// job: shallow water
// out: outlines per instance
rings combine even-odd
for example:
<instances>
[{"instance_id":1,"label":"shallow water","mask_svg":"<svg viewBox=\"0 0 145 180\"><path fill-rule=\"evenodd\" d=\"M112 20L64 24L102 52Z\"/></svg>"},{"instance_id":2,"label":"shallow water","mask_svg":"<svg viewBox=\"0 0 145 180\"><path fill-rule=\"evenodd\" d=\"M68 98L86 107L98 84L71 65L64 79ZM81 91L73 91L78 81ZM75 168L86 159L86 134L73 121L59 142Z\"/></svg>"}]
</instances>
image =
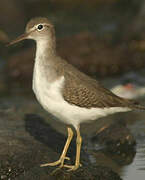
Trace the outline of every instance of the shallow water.
<instances>
[{"instance_id":1,"label":"shallow water","mask_svg":"<svg viewBox=\"0 0 145 180\"><path fill-rule=\"evenodd\" d=\"M145 141L139 142L142 144L139 144L138 142L136 150L136 152L137 150L136 155L132 163L128 165L123 167L122 170L121 174L120 172L121 177L125 180L140 179L142 180L145 179Z\"/></svg>"},{"instance_id":2,"label":"shallow water","mask_svg":"<svg viewBox=\"0 0 145 180\"><path fill-rule=\"evenodd\" d=\"M139 179L144 179L145 177L145 117L144 119L140 121L136 121L136 123L131 126L132 133L134 134L136 141L137 145L136 146L136 154L134 158L132 163L127 166L124 166L122 169L122 171L121 176L122 176L124 180Z\"/></svg>"}]
</instances>

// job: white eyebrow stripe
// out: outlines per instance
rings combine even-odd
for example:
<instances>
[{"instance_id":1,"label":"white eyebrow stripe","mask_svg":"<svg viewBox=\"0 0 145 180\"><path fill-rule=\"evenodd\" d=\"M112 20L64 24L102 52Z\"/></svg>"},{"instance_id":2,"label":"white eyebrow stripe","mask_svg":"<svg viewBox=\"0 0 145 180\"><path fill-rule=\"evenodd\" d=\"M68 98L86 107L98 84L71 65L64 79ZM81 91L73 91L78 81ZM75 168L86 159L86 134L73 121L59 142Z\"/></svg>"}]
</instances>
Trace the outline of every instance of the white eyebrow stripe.
<instances>
[{"instance_id":1,"label":"white eyebrow stripe","mask_svg":"<svg viewBox=\"0 0 145 180\"><path fill-rule=\"evenodd\" d=\"M50 27L48 26L53 27L53 25L45 23L40 23L36 25L31 28L30 27L30 31L32 31L36 30L39 25L47 26Z\"/></svg>"}]
</instances>

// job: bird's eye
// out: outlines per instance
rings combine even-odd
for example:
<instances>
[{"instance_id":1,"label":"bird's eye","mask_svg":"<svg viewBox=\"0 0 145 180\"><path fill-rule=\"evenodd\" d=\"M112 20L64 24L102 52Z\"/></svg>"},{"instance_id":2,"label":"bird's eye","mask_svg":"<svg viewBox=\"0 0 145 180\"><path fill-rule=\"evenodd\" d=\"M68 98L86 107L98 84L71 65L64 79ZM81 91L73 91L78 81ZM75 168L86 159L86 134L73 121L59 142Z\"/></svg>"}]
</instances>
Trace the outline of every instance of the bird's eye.
<instances>
[{"instance_id":1,"label":"bird's eye","mask_svg":"<svg viewBox=\"0 0 145 180\"><path fill-rule=\"evenodd\" d=\"M40 23L37 27L37 28L39 31L43 29L43 25L41 24Z\"/></svg>"}]
</instances>

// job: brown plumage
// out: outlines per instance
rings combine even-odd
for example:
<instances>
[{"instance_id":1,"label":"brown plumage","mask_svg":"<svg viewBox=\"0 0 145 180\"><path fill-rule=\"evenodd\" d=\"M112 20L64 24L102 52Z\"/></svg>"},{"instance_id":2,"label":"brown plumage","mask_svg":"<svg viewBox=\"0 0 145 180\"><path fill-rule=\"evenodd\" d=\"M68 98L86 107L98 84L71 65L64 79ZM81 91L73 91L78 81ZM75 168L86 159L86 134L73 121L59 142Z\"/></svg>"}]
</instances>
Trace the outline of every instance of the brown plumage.
<instances>
[{"instance_id":1,"label":"brown plumage","mask_svg":"<svg viewBox=\"0 0 145 180\"><path fill-rule=\"evenodd\" d=\"M58 56L56 56L53 60L51 66L52 64L53 70L57 72L51 75L55 74L53 80L63 75L65 77L65 81L64 86L62 90L63 96L64 98L68 103L76 105L80 107L90 108L97 107L95 108L116 107L128 107L132 109L145 109L145 107L141 106L135 101L122 98L117 96L107 89L102 86L99 82L83 73L78 70L73 66L62 59ZM51 42L53 42L50 49L51 51L55 49L55 33L53 24L46 18L42 18L41 17L37 18L34 18L28 22L26 29L26 32L28 32L36 25L41 23L46 24L50 26L49 28L52 32L47 35L52 37L51 38ZM47 62L42 62L42 64L45 63L47 64ZM45 68L47 72L46 64Z\"/></svg>"},{"instance_id":2,"label":"brown plumage","mask_svg":"<svg viewBox=\"0 0 145 180\"><path fill-rule=\"evenodd\" d=\"M33 89L36 96L38 100L45 110L52 114L68 125L67 129L68 131L68 137L62 153L60 157L56 162L43 164L42 163L41 167L48 166L55 166L59 165L59 169L60 168L64 167L74 171L81 166L80 161L80 155L82 139L80 132L80 125L82 122L86 122L90 119L94 120L112 113L121 112L127 111L133 109L145 109L145 107L140 106L136 102L121 98L117 96L108 90L103 87L100 83L81 72L74 67L63 60L56 54L55 33L53 25L45 18L35 18L30 21L27 25L25 33L10 43L9 46L24 39L32 39L36 41L37 46L36 51L36 55L34 68L33 81ZM77 137L76 140L76 159L74 165L69 165L64 163L65 159L69 159L66 155L73 136L73 131L70 125L72 125L76 130ZM125 107L123 108L110 108L114 110L114 111L107 110L102 108L108 108L110 107ZM67 101L68 103L64 102Z\"/></svg>"},{"instance_id":3,"label":"brown plumage","mask_svg":"<svg viewBox=\"0 0 145 180\"><path fill-rule=\"evenodd\" d=\"M80 107L90 108L97 107L95 108L116 107L128 107L132 109L141 109L145 110L145 107L138 104L138 102L120 97L114 94L110 91L102 86L99 82L92 78L79 71L74 67L70 64L63 60L59 58L56 59L57 63L57 70L58 75L64 75L65 79L64 87L62 90L64 99L69 103L72 104L76 105ZM61 66L61 68L58 67Z\"/></svg>"}]
</instances>

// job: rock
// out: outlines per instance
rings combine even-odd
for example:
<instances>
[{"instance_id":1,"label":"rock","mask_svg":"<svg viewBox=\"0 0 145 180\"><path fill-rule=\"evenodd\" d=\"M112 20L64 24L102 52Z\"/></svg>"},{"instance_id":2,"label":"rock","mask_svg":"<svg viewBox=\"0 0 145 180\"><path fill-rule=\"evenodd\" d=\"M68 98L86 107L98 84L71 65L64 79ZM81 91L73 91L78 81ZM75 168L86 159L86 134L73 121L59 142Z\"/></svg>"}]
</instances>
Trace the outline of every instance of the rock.
<instances>
[{"instance_id":1,"label":"rock","mask_svg":"<svg viewBox=\"0 0 145 180\"><path fill-rule=\"evenodd\" d=\"M29 180L38 179L48 180L69 179L74 180L72 179L94 180L98 179L107 180L120 179L120 177L108 167L96 166L92 164L88 159L85 152L82 150L81 155L83 167L82 167L75 172L66 172L65 169L61 169L52 175L53 167L49 167L41 168L40 164L47 162L52 162L59 158L61 152L65 141L65 136L59 133L52 128L42 117L35 114L26 114L26 112L40 112L40 107L33 101L32 103L30 99L22 98L21 99L17 97L17 100L15 97L15 102L13 99L9 99L8 104L6 98L0 105L0 142L1 146L0 151L0 175L1 179L19 179L17 180L25 179ZM75 144L73 140L68 154L71 158L71 164L74 163L75 153Z\"/></svg>"},{"instance_id":2,"label":"rock","mask_svg":"<svg viewBox=\"0 0 145 180\"><path fill-rule=\"evenodd\" d=\"M25 178L28 180L33 180L31 179L40 180L40 179L47 180L67 180L121 180L121 178L109 168L104 167L100 166L96 166L98 167L83 167L79 169L76 171L72 172L68 172L63 169L56 171L56 173L52 174L52 168L50 168L46 170L43 169L43 173L39 174L39 170L36 168L32 170L34 171L29 172L29 171L25 173ZM23 176L19 176L18 178L19 180L23 180L24 178Z\"/></svg>"},{"instance_id":3,"label":"rock","mask_svg":"<svg viewBox=\"0 0 145 180\"><path fill-rule=\"evenodd\" d=\"M136 144L136 142L134 138L127 127L126 127L125 123L124 123L119 120L117 122L117 120L109 126L105 127L105 126L101 128L101 129L97 134L97 135L92 138L92 140L97 142L101 144L102 145L106 145L108 151L112 153L117 153L119 150L120 154L121 152L125 153L126 152L128 153L133 150L134 152L134 147Z\"/></svg>"},{"instance_id":4,"label":"rock","mask_svg":"<svg viewBox=\"0 0 145 180\"><path fill-rule=\"evenodd\" d=\"M58 179L65 180L121 180L121 178L109 168L107 167L99 166L95 166L97 167L83 167L74 172L68 172L61 170L59 171L54 175L56 180L60 180Z\"/></svg>"}]
</instances>

